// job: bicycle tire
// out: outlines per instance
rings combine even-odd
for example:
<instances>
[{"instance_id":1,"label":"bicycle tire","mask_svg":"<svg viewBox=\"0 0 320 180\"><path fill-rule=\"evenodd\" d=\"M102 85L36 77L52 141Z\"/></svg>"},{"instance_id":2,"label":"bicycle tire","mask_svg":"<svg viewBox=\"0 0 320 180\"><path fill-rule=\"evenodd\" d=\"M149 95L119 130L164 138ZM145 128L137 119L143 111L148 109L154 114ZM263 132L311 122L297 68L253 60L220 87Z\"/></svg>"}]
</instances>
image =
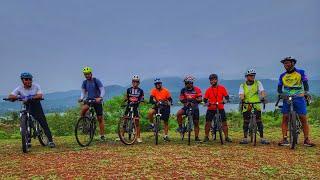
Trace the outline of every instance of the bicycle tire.
<instances>
[{"instance_id":1,"label":"bicycle tire","mask_svg":"<svg viewBox=\"0 0 320 180\"><path fill-rule=\"evenodd\" d=\"M82 147L85 147L90 145L92 141L94 136L94 132L92 120L88 117L80 117L77 122L75 129L75 135L77 143ZM80 137L80 133L83 133L83 139L87 139L86 140L82 140L82 137ZM89 138L86 138L87 137Z\"/></svg>"}]
</instances>

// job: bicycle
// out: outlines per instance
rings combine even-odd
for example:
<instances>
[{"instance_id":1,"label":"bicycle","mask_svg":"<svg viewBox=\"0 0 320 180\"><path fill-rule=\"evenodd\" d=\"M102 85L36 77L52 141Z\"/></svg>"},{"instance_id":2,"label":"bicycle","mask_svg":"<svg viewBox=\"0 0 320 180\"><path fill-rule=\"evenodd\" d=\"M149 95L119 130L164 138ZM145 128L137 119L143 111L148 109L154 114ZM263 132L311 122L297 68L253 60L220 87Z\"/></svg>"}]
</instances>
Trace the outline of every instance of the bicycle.
<instances>
[{"instance_id":1,"label":"bicycle","mask_svg":"<svg viewBox=\"0 0 320 180\"><path fill-rule=\"evenodd\" d=\"M189 133L188 134L188 145L192 144L191 143L191 134L193 130L193 102L188 100L187 105L188 108L186 112L187 116L187 121L185 121L182 125L182 132L180 132L181 134L181 139L184 140L185 132Z\"/></svg>"},{"instance_id":2,"label":"bicycle","mask_svg":"<svg viewBox=\"0 0 320 180\"><path fill-rule=\"evenodd\" d=\"M34 139L38 138L39 141L42 146L47 146L48 144L48 139L44 132L44 130L39 123L30 113L30 106L29 106L31 102L40 101L45 100L43 99L30 99L26 100L22 97L20 97L16 100L14 100L6 98L2 99L5 101L9 101L11 102L18 101L22 102L21 108L19 116L20 122L20 130L22 146L22 152L27 153L31 147L31 141L32 137Z\"/></svg>"},{"instance_id":3,"label":"bicycle","mask_svg":"<svg viewBox=\"0 0 320 180\"><path fill-rule=\"evenodd\" d=\"M287 101L287 104L288 102L290 108L288 124L289 124L289 139L290 147L291 149L295 149L295 148L298 143L298 138L301 131L302 125L298 115L294 109L293 104L293 99L299 96L293 95L279 95L278 99L275 106L281 109L283 108L283 106L279 106L279 103L282 98L283 101Z\"/></svg>"},{"instance_id":4,"label":"bicycle","mask_svg":"<svg viewBox=\"0 0 320 180\"><path fill-rule=\"evenodd\" d=\"M118 123L118 135L122 143L126 145L132 145L136 142L137 138L136 130L137 128L134 115L134 107L139 103L130 103L127 105L123 107L129 107L129 111L128 114L121 117Z\"/></svg>"},{"instance_id":5,"label":"bicycle","mask_svg":"<svg viewBox=\"0 0 320 180\"><path fill-rule=\"evenodd\" d=\"M88 105L89 107L89 109L85 116L79 118L76 124L75 130L75 134L76 140L79 145L83 147L86 147L90 145L95 135L96 129L97 128L96 121L94 105L95 104L97 103L96 100L92 99L89 99L85 100L78 101L83 103Z\"/></svg>"},{"instance_id":6,"label":"bicycle","mask_svg":"<svg viewBox=\"0 0 320 180\"><path fill-rule=\"evenodd\" d=\"M168 105L168 102L166 101L159 101L157 104L156 102L157 112L155 115L154 131L155 140L155 144L158 145L159 134L161 123L161 118L162 116L161 111L164 107Z\"/></svg>"},{"instance_id":7,"label":"bicycle","mask_svg":"<svg viewBox=\"0 0 320 180\"><path fill-rule=\"evenodd\" d=\"M249 130L250 142L253 143L254 146L256 146L257 135L258 129L256 115L257 108L255 106L256 104L260 104L263 103L263 109L265 109L265 103L263 102L253 102L255 103L247 102L242 102L241 105L242 108L240 109L243 109L243 107L245 104L252 109L251 110L249 125Z\"/></svg>"},{"instance_id":8,"label":"bicycle","mask_svg":"<svg viewBox=\"0 0 320 180\"><path fill-rule=\"evenodd\" d=\"M219 109L218 108L219 103L220 104L225 104L224 102L220 103L218 102L214 103L210 103L209 101L209 106L213 105L217 107L216 110L215 116L212 122L211 123L211 131L213 140L216 140L216 132L219 132L219 136L221 145L225 144L224 143L223 138L222 119Z\"/></svg>"}]
</instances>

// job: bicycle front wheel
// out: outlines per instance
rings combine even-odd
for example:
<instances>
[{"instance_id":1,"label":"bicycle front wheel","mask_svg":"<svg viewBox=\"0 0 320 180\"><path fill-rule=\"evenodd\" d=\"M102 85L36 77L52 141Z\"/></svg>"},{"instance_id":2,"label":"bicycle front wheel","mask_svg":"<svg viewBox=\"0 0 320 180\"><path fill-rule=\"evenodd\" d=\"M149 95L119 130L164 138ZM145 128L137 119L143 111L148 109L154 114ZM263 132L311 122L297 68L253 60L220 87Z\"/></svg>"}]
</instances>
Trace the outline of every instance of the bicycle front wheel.
<instances>
[{"instance_id":1,"label":"bicycle front wheel","mask_svg":"<svg viewBox=\"0 0 320 180\"><path fill-rule=\"evenodd\" d=\"M294 113L290 113L289 125L289 129L290 137L289 135L290 143L290 147L291 149L295 149L297 144L298 138L297 127L298 129L297 124L297 115Z\"/></svg>"},{"instance_id":2,"label":"bicycle front wheel","mask_svg":"<svg viewBox=\"0 0 320 180\"><path fill-rule=\"evenodd\" d=\"M136 125L133 118L123 117L119 119L118 126L118 135L122 143L126 145L131 145L135 143L137 138L136 129Z\"/></svg>"},{"instance_id":3,"label":"bicycle front wheel","mask_svg":"<svg viewBox=\"0 0 320 180\"><path fill-rule=\"evenodd\" d=\"M20 121L20 130L22 146L22 150L25 154L26 153L28 152L28 143L30 142L28 142L30 138L29 135L28 131L28 127L27 123L28 119L27 115L22 115Z\"/></svg>"},{"instance_id":4,"label":"bicycle front wheel","mask_svg":"<svg viewBox=\"0 0 320 180\"><path fill-rule=\"evenodd\" d=\"M93 139L94 135L94 126L92 120L87 117L80 117L78 121L75 128L75 134L76 140L79 145L83 147L89 146L91 143Z\"/></svg>"},{"instance_id":5,"label":"bicycle front wheel","mask_svg":"<svg viewBox=\"0 0 320 180\"><path fill-rule=\"evenodd\" d=\"M155 144L158 145L159 141L158 143L159 139L159 135L160 121L160 117L156 117L156 121L154 129L155 140Z\"/></svg>"}]
</instances>

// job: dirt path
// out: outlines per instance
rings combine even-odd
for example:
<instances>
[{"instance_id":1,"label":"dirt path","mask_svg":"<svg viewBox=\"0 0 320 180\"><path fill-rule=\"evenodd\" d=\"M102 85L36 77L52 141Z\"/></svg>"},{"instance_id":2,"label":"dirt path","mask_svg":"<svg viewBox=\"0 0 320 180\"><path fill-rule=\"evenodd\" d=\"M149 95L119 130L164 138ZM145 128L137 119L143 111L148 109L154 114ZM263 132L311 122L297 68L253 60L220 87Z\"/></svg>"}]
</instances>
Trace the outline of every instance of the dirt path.
<instances>
[{"instance_id":1,"label":"dirt path","mask_svg":"<svg viewBox=\"0 0 320 180\"><path fill-rule=\"evenodd\" d=\"M44 148L35 143L30 153L24 155L20 151L20 140L2 140L0 143L1 147L0 152L0 179L78 179L101 178L116 179L120 178L131 179L141 178L144 179L157 179L161 178L166 179L183 178L192 179L204 179L208 178L212 179L231 178L237 179L254 178L264 179L273 178L289 179L306 178L320 178L320 152L319 146L314 148L307 148L300 145L297 150L293 151L285 147L278 147L275 141L269 146L258 145L256 148L250 145L242 146L238 144L239 139L234 139L234 143L222 146L217 142L212 142L205 144L194 144L187 146L186 142L181 142L178 137L174 137L172 142L168 143L162 143L158 146L153 145L151 134L144 134L144 139L148 141L141 144L132 146L125 146L118 142L110 141L115 137L110 137L106 143L102 143L96 142L88 148L80 148L74 141L73 137L56 138L57 148L53 149ZM320 145L320 138L316 137L315 142ZM241 137L239 133L236 137Z\"/></svg>"}]
</instances>

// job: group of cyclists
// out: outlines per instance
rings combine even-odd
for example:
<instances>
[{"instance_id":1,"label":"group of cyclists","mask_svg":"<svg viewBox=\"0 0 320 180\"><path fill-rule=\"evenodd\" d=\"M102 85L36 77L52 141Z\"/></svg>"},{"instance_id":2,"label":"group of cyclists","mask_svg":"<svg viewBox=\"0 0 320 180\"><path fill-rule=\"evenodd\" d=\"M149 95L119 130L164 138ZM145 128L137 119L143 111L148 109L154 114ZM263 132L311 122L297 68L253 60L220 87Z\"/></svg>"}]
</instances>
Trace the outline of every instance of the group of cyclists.
<instances>
[{"instance_id":1,"label":"group of cyclists","mask_svg":"<svg viewBox=\"0 0 320 180\"><path fill-rule=\"evenodd\" d=\"M219 79L217 74L212 74L209 76L210 86L206 89L204 97L200 88L194 85L195 78L189 75L184 78L185 87L181 89L179 100L184 106L177 112L176 117L179 127L177 130L180 133L184 131L183 122L185 116L190 105L192 106L195 141L200 143L199 132L199 121L200 119L199 106L202 102L207 106L205 130L205 136L202 142L209 142L209 132L211 127L211 123L214 118L217 111L221 114L222 124L222 128L226 142L233 142L229 136L227 118L224 106L230 99L227 89L219 83ZM304 136L304 145L309 147L316 146L311 142L309 134L309 127L307 117L307 105L306 101L310 96L308 92L309 90L308 80L304 71L295 67L297 60L291 57L286 57L280 61L284 66L285 72L281 74L279 78L278 91L279 95L294 95L293 104L294 109L297 113L302 124ZM48 146L52 148L55 147L50 130L47 123L40 101L36 101L43 98L43 93L39 85L32 82L33 76L29 73L22 73L20 77L22 81L22 85L18 86L7 98L13 101L23 99L30 108L30 113L39 122L48 138ZM249 144L248 137L250 115L252 106L244 103L251 103L258 102L267 103L266 92L261 81L255 79L256 72L253 68L245 72L245 81L240 85L239 92L240 99L243 104L243 138L239 144ZM86 99L94 99L96 103L94 106L99 124L99 131L101 140L105 142L105 123L103 113L103 98L105 94L105 90L103 85L100 80L93 76L92 68L86 66L83 71L85 79L82 83L79 103ZM170 141L168 134L169 128L170 108L173 103L170 91L164 87L160 78L154 78L154 87L150 92L150 97L149 101L153 106L148 113L148 118L150 122L150 129L154 129L154 116L158 112L159 104L162 104L160 111L162 120L164 124L164 132L163 141ZM137 142L141 144L139 117L140 119L139 105L144 102L144 91L139 87L140 83L140 78L137 74L132 77L132 86L127 89L124 102L133 106L134 115L137 128ZM288 123L289 105L285 100L282 109L283 118L281 127L283 136L278 146L289 146L288 137ZM260 144L271 144L264 136L264 128L261 116L261 105L256 104L255 113L260 140ZM80 116L85 116L89 108L88 104L83 104L81 109ZM128 114L128 106L125 111L125 115Z\"/></svg>"}]
</instances>

